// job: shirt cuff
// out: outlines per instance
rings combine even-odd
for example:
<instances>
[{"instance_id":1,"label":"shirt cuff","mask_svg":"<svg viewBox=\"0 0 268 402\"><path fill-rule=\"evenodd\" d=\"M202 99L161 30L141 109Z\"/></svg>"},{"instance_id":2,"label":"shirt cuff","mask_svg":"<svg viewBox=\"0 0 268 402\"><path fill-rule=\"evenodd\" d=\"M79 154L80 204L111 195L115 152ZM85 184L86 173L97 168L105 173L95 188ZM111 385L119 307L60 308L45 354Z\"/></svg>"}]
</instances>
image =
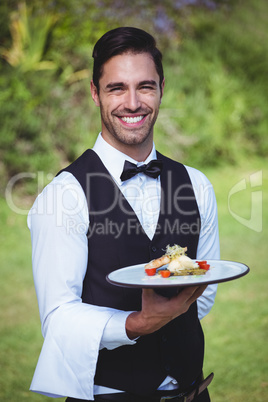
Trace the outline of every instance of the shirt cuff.
<instances>
[{"instance_id":1,"label":"shirt cuff","mask_svg":"<svg viewBox=\"0 0 268 402\"><path fill-rule=\"evenodd\" d=\"M119 311L112 315L112 316L107 323L104 329L100 345L100 349L106 348L110 350L125 345L132 345L137 342L128 338L126 331L126 327L125 325L127 317L133 312L131 311Z\"/></svg>"}]
</instances>

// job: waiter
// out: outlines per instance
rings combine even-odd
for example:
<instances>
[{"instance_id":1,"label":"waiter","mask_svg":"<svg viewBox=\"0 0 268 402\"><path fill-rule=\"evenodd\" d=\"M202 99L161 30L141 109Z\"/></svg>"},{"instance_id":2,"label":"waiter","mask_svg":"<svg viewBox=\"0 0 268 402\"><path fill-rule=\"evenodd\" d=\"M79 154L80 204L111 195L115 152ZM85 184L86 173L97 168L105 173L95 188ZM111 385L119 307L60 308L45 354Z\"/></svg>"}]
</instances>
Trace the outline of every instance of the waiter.
<instances>
[{"instance_id":1,"label":"waiter","mask_svg":"<svg viewBox=\"0 0 268 402\"><path fill-rule=\"evenodd\" d=\"M28 223L31 233L33 253L33 272L41 319L44 342L31 386L32 391L53 397L67 397L66 401L97 401L148 402L169 400L176 401L192 400L201 402L210 400L207 388L212 376L204 381L202 375L204 348L204 339L200 321L212 308L217 285L186 287L177 295L160 294L151 289L130 289L113 286L106 281L106 275L115 269L147 262L162 255L167 245L178 244L188 248L188 257L200 259L219 259L219 245L216 202L212 186L202 173L172 160L157 152L154 145L153 134L165 85L161 55L152 36L138 28L124 27L108 31L96 44L93 51L94 65L91 91L93 100L100 109L101 131L93 148L87 151L68 167L59 173L36 200L28 216Z\"/></svg>"}]
</instances>

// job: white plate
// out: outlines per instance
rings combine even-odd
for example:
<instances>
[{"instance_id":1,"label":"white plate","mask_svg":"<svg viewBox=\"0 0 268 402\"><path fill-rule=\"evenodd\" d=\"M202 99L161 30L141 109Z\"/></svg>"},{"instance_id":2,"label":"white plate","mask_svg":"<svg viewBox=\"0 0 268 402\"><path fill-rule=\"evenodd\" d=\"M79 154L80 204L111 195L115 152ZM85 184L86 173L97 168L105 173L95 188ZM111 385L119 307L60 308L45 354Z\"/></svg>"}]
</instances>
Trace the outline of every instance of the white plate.
<instances>
[{"instance_id":1,"label":"white plate","mask_svg":"<svg viewBox=\"0 0 268 402\"><path fill-rule=\"evenodd\" d=\"M171 276L168 278L162 278L162 276L157 274L154 276L148 276L144 271L145 264L139 264L119 269L110 273L106 276L107 281L115 285L124 287L147 288L179 287L218 283L229 281L239 278L245 275L249 272L249 267L243 264L238 262L219 260L207 260L207 262L210 266L210 268L205 275Z\"/></svg>"}]
</instances>

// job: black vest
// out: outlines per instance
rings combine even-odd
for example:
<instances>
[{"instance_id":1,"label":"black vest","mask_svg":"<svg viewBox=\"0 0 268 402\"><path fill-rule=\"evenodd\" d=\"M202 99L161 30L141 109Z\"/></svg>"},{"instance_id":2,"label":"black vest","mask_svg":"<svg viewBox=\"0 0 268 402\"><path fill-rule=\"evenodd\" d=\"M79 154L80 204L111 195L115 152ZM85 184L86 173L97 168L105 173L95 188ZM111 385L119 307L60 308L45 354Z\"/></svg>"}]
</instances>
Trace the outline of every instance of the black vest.
<instances>
[{"instance_id":1,"label":"black vest","mask_svg":"<svg viewBox=\"0 0 268 402\"><path fill-rule=\"evenodd\" d=\"M157 157L163 160L164 166L161 175L161 204L157 230L152 241L145 234L134 212L97 155L93 150L88 150L65 170L73 174L82 186L88 202L90 225L88 233L88 266L84 280L82 298L83 302L100 306L105 306L127 311L132 310L136 311L141 309L141 290L117 287L106 282L106 275L112 271L129 265L145 263L163 254L167 244L177 244L188 247L188 257L196 258L200 227L200 215L188 173L184 166L158 153ZM139 338L135 345L127 345L111 350L100 350L95 377L95 384L143 395L149 394L157 389L168 374L174 377L184 389L188 387L200 374L202 370L204 349L203 333L197 315L197 306L195 302L187 312L154 333Z\"/></svg>"}]
</instances>

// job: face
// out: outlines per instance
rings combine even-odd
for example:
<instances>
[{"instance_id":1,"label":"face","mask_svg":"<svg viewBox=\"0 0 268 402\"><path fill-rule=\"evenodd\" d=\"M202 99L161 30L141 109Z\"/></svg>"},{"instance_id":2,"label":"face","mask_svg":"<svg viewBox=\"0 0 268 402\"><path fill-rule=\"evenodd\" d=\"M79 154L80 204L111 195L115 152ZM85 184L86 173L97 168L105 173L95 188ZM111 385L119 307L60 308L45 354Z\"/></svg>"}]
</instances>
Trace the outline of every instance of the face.
<instances>
[{"instance_id":1,"label":"face","mask_svg":"<svg viewBox=\"0 0 268 402\"><path fill-rule=\"evenodd\" d=\"M156 70L154 62L148 53L135 54L127 53L126 54L115 56L106 62L103 67L103 73L99 82L99 94L93 82L91 82L91 90L93 99L96 105L100 107L102 127L102 135L104 139L114 147L138 160L144 160L151 151L153 142L153 128L158 114L164 82L161 89L159 83L159 77Z\"/></svg>"}]
</instances>

